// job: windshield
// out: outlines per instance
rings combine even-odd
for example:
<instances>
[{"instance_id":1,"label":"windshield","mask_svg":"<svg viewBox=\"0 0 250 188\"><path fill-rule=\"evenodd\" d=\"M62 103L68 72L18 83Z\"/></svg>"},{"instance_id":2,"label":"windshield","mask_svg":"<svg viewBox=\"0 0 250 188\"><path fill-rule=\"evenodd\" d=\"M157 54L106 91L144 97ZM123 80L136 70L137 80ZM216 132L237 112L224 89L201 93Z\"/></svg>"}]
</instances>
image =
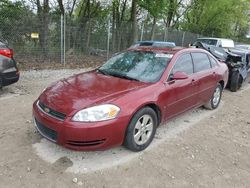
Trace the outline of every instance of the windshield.
<instances>
[{"instance_id":1,"label":"windshield","mask_svg":"<svg viewBox=\"0 0 250 188\"><path fill-rule=\"evenodd\" d=\"M211 45L216 46L217 44L217 40L213 39L197 39L197 41L204 43L208 45Z\"/></svg>"},{"instance_id":2,"label":"windshield","mask_svg":"<svg viewBox=\"0 0 250 188\"><path fill-rule=\"evenodd\" d=\"M98 71L104 74L119 77L126 79L135 80L145 82L155 82L159 80L164 71L166 67L173 55L171 54L156 53L150 52L129 51L120 54L113 57L98 69Z\"/></svg>"}]
</instances>

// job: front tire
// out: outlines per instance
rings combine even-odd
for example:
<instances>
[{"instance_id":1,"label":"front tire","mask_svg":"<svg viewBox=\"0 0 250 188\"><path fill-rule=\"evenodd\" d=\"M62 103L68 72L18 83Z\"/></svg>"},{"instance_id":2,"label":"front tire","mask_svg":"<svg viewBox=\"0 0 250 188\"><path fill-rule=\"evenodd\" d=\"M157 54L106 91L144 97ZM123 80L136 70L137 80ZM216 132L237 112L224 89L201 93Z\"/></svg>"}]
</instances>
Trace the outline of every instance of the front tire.
<instances>
[{"instance_id":1,"label":"front tire","mask_svg":"<svg viewBox=\"0 0 250 188\"><path fill-rule=\"evenodd\" d=\"M141 151L147 148L150 143L151 143L154 137L158 123L157 115L155 111L151 108L149 107L145 107L138 111L133 117L131 121L128 126L125 137L124 144L127 148L133 151Z\"/></svg>"},{"instance_id":2,"label":"front tire","mask_svg":"<svg viewBox=\"0 0 250 188\"><path fill-rule=\"evenodd\" d=\"M213 94L211 98L208 102L208 103L204 105L204 107L211 110L216 109L219 105L221 100L222 92L222 88L221 84L218 83L216 88L215 89Z\"/></svg>"}]
</instances>

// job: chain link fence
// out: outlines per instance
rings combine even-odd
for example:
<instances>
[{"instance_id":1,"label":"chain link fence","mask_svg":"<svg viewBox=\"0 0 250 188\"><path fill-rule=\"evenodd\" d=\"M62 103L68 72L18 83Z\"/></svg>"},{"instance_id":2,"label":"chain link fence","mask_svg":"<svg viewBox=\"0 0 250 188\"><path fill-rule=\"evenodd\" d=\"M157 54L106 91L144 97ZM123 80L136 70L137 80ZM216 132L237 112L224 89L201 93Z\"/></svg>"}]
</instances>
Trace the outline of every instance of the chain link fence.
<instances>
[{"instance_id":1,"label":"chain link fence","mask_svg":"<svg viewBox=\"0 0 250 188\"><path fill-rule=\"evenodd\" d=\"M45 20L40 20L32 14L27 13L13 16L7 13L0 16L0 39L8 44L15 51L15 59L20 63L61 63L65 64L76 63L93 63L96 61L103 61L114 53L128 48L131 44L131 22L123 22L116 25L106 18L89 19L85 18L81 20L75 21L69 18L56 15L51 15ZM186 46L196 40L200 35L184 31L173 30L165 27L164 23L156 25L154 34L152 36L152 23L140 23L138 26L138 40L153 40L174 42L179 46Z\"/></svg>"}]
</instances>

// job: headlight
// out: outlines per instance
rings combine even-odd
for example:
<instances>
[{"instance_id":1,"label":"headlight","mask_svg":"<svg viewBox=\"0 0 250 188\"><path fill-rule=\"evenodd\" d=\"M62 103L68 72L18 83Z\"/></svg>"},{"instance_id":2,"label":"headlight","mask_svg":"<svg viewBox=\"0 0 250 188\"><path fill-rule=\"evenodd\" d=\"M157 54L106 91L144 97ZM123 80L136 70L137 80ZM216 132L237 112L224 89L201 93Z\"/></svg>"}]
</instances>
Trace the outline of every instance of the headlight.
<instances>
[{"instance_id":1,"label":"headlight","mask_svg":"<svg viewBox=\"0 0 250 188\"><path fill-rule=\"evenodd\" d=\"M103 104L105 105L101 105L88 108L79 111L73 116L72 120L74 121L83 122L92 122L108 120L115 119L118 114L120 110L120 108L114 105L108 104Z\"/></svg>"}]
</instances>

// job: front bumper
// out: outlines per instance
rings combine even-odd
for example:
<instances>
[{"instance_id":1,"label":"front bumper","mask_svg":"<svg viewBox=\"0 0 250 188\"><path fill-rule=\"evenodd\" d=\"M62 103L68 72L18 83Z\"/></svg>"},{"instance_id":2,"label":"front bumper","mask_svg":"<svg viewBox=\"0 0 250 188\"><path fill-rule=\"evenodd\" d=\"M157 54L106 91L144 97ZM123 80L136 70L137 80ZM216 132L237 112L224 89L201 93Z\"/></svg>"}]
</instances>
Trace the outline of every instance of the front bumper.
<instances>
[{"instance_id":1,"label":"front bumper","mask_svg":"<svg viewBox=\"0 0 250 188\"><path fill-rule=\"evenodd\" d=\"M48 115L39 109L36 101L33 105L33 114L34 122L35 126L40 134L44 137L53 142L63 146L70 149L77 150L102 150L110 148L116 146L121 145L123 142L126 129L129 122L129 117L120 117L114 120L104 121L100 122L90 123L75 122L71 121L71 117L66 117L65 120L59 120Z\"/></svg>"}]
</instances>

